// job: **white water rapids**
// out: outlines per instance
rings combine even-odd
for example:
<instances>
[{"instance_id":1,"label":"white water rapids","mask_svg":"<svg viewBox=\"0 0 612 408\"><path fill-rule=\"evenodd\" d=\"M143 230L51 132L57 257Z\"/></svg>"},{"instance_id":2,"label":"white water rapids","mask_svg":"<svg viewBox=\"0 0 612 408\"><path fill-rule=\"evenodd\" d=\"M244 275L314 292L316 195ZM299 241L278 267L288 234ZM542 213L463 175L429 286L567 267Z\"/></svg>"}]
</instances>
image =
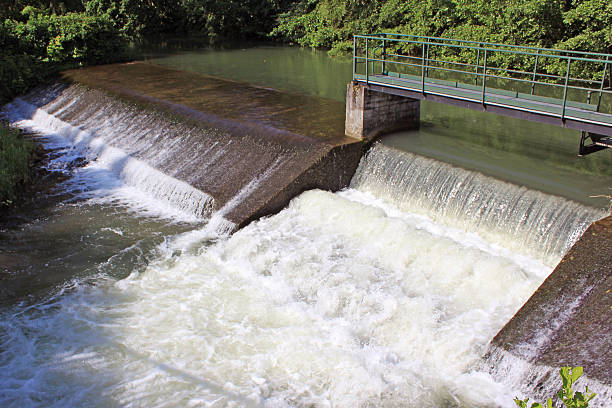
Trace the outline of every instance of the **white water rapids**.
<instances>
[{"instance_id":1,"label":"white water rapids","mask_svg":"<svg viewBox=\"0 0 612 408\"><path fill-rule=\"evenodd\" d=\"M547 254L548 244L538 247L542 256L519 252L516 245L484 240L482 236L453 222L448 226L436 214L402 209L388 197L376 196L357 186L336 194L314 190L299 195L279 214L254 222L231 236L216 236L205 230L167 237L146 269L119 280L105 274L70 281L44 299L0 309L0 406L7 407L123 406L128 407L395 407L512 407L516 391L475 369L489 341L546 277L560 256L556 248ZM139 196L139 182L127 182L121 188L135 192L115 199L127 201ZM509 232L504 238L521 242L521 229ZM146 208L168 205L148 200ZM92 156L92 163L103 162L102 155ZM158 217L174 217L166 211L158 211ZM45 131L42 113L38 131ZM581 219L578 230L589 224ZM362 162L361 175L369 171ZM57 124L46 131L57 132ZM570 230L574 237L582 231Z\"/></svg>"},{"instance_id":2,"label":"white water rapids","mask_svg":"<svg viewBox=\"0 0 612 408\"><path fill-rule=\"evenodd\" d=\"M473 241L422 218L403 214L390 215L370 197L352 190L339 195L313 190L303 194L278 215L260 221L211 246L191 249L178 254L170 241L163 256L143 273L118 281L99 276L88 282L74 282L48 300L24 309L8 310L2 317L2 394L4 406L46 405L53 406L296 406L453 406L457 403L511 406L511 391L489 380L485 374L469 372L489 340L538 285L550 269L536 264L521 267L522 260L501 256L483 242Z\"/></svg>"}]
</instances>

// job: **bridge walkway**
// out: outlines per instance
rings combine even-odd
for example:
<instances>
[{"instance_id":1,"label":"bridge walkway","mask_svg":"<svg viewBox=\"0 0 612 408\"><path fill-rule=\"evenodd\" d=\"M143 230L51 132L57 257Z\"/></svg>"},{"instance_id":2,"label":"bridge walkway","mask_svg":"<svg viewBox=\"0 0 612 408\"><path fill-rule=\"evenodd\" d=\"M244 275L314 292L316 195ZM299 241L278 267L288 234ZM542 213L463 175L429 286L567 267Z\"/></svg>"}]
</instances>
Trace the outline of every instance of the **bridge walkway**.
<instances>
[{"instance_id":1,"label":"bridge walkway","mask_svg":"<svg viewBox=\"0 0 612 408\"><path fill-rule=\"evenodd\" d=\"M370 89L416 99L424 99L546 123L582 131L581 152L585 154L612 146L612 55L608 54L538 48L449 39L384 33L354 37L353 64L353 80L367 85ZM550 68L550 62L556 63L556 67L565 66L565 72L560 75ZM508 66L500 56L509 56L515 61L516 67ZM590 148L583 143L590 136L593 142Z\"/></svg>"}]
</instances>

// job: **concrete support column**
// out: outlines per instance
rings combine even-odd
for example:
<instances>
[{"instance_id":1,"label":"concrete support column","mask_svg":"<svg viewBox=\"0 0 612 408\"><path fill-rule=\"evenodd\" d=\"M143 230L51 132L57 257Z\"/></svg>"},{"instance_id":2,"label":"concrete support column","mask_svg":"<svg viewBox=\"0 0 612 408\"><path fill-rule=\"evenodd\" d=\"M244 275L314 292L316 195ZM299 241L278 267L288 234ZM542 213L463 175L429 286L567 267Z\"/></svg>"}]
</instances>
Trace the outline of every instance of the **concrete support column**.
<instances>
[{"instance_id":1,"label":"concrete support column","mask_svg":"<svg viewBox=\"0 0 612 408\"><path fill-rule=\"evenodd\" d=\"M369 90L366 84L353 82L349 82L347 86L345 135L359 139L371 140L377 136L399 130L419 129L420 113L420 100Z\"/></svg>"}]
</instances>

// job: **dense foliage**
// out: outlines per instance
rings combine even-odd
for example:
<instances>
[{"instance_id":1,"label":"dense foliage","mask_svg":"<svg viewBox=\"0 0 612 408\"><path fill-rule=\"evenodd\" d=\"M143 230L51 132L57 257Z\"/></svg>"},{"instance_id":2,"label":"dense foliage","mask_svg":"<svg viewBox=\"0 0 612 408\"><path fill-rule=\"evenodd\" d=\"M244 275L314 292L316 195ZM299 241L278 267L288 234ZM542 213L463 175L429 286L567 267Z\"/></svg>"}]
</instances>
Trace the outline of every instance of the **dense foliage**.
<instances>
[{"instance_id":1,"label":"dense foliage","mask_svg":"<svg viewBox=\"0 0 612 408\"><path fill-rule=\"evenodd\" d=\"M122 57L124 46L124 42L113 22L106 16L92 16L81 13L69 12L62 15L52 14L47 11L28 6L21 12L19 20L9 19L0 22L0 46L3 52L0 58L0 102L24 92L61 68L116 61Z\"/></svg>"},{"instance_id":2,"label":"dense foliage","mask_svg":"<svg viewBox=\"0 0 612 408\"><path fill-rule=\"evenodd\" d=\"M132 39L154 34L178 35L191 34L204 35L212 41L223 39L260 39L265 37L275 24L277 15L286 8L289 1L284 0L151 0L144 2L138 0L91 0L83 2L86 12L92 15L106 15L110 17L121 31Z\"/></svg>"},{"instance_id":3,"label":"dense foliage","mask_svg":"<svg viewBox=\"0 0 612 408\"><path fill-rule=\"evenodd\" d=\"M353 33L398 32L432 36L480 40L511 44L586 50L605 52L612 43L612 3L606 0L526 0L520 1L496 0L302 0L293 4L291 9L282 15L279 24L273 31L274 36L311 47L327 47L333 50L346 50Z\"/></svg>"},{"instance_id":4,"label":"dense foliage","mask_svg":"<svg viewBox=\"0 0 612 408\"><path fill-rule=\"evenodd\" d=\"M161 34L177 36L196 34L211 40L275 38L280 41L297 43L304 46L330 48L330 54L351 52L353 33L395 32L497 42L501 43L605 52L612 51L612 2L605 0L366 0L151 0L145 2L138 0L0 0L0 45L3 51L0 61L0 101L22 92L38 80L59 67L104 63L119 60L126 42ZM549 73L563 72L563 66L550 60ZM509 66L513 61L499 60L499 66Z\"/></svg>"}]
</instances>

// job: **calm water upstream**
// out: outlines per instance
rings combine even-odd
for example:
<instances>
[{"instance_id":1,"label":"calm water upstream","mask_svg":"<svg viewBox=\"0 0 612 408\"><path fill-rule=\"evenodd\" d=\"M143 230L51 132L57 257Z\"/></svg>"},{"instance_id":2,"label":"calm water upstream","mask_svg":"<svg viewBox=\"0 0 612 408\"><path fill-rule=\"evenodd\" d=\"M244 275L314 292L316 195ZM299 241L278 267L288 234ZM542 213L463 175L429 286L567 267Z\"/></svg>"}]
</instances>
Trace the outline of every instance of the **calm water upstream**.
<instances>
[{"instance_id":1,"label":"calm water upstream","mask_svg":"<svg viewBox=\"0 0 612 408\"><path fill-rule=\"evenodd\" d=\"M227 237L215 212L193 213L186 202L195 195L188 187L109 145L109 140L134 137L130 134L109 134L109 129L76 127L56 119L62 112L37 110L25 99L5 106L2 113L16 125L33 131L54 154L48 169L64 174L65 180L40 199L48 203L25 214L22 221L0 225L0 405L8 407L124 406L135 407L395 407L513 407L516 391L477 368L488 342L547 276L564 253L591 221L601 216L608 201L588 196L611 193L610 151L577 160L577 133L452 108L422 104L423 129L391 135L371 148L348 189L338 193L308 191L295 198L288 207ZM244 49L163 51L147 58L150 63L209 74L277 89L342 100L351 69L349 60L333 59L318 51L267 46Z\"/></svg>"}]
</instances>

